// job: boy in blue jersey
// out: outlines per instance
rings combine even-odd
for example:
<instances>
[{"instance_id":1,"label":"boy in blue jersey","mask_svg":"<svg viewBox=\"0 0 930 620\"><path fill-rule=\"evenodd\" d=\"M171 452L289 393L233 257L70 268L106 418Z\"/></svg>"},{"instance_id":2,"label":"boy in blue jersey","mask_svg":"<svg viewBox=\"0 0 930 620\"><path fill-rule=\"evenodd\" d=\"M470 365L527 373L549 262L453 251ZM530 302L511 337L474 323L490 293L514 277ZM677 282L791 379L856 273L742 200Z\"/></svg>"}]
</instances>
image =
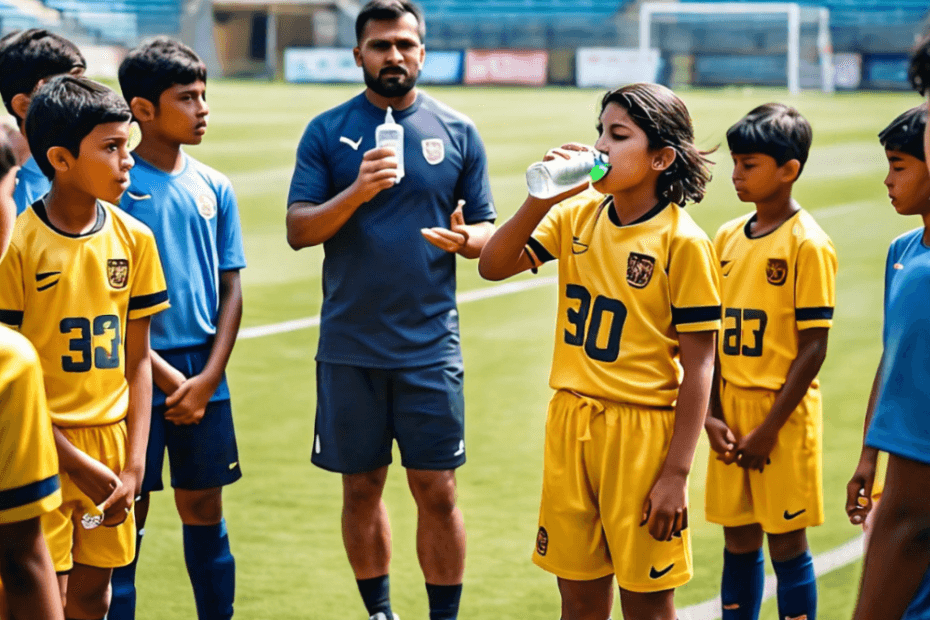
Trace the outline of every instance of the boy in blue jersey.
<instances>
[{"instance_id":1,"label":"boy in blue jersey","mask_svg":"<svg viewBox=\"0 0 930 620\"><path fill-rule=\"evenodd\" d=\"M143 138L134 153L136 161L130 185L121 202L122 208L148 225L154 233L162 255L168 288L177 302L152 324L154 399L145 478L137 511L140 541L151 491L164 489L161 477L164 455L167 447L177 510L182 521L185 558L193 589L199 619L229 619L233 613L235 567L222 510L222 488L241 477L225 370L235 342L242 313L240 270L246 266L236 199L228 178L185 154L181 145L198 145L205 135L209 110L206 101L206 66L190 48L165 36L149 40L130 52L118 69L122 91L140 125ZM109 620L127 620L135 615L135 563L113 574L114 598Z\"/></svg>"},{"instance_id":2,"label":"boy in blue jersey","mask_svg":"<svg viewBox=\"0 0 930 620\"><path fill-rule=\"evenodd\" d=\"M312 460L319 467L343 474L344 506L342 520L344 544L366 609L372 618L391 620L393 613L389 597L390 528L382 496L394 439L398 442L409 485L418 508L417 549L426 584L431 620L450 620L457 617L464 569L465 533L462 515L456 504L455 469L465 462L463 374L455 296L456 254L476 259L493 230L494 215L483 144L471 120L414 88L425 57L423 16L418 7L405 0L376 0L365 5L357 17L355 58L364 73L366 91L310 121L299 146L288 200L287 239L294 249L324 244L323 299L317 363L317 409ZM385 122L387 108L404 131L404 177L397 179L398 162L394 148L375 148L376 127Z\"/></svg>"},{"instance_id":3,"label":"boy in blue jersey","mask_svg":"<svg viewBox=\"0 0 930 620\"><path fill-rule=\"evenodd\" d=\"M902 114L879 134L890 166L885 182L893 206L900 215L919 215L925 225L900 236L889 247L885 273L883 351L868 403L865 440L857 469L847 488L847 513L854 524L872 517L871 538L866 551L860 594L854 618L918 619L930 616L930 552L926 544L926 533L930 527L930 440L926 404L930 394L930 378L925 361L930 353L930 333L926 299L930 284L930 176L925 156L924 136L927 124L927 105L921 105ZM870 515L878 450L889 453L885 485L874 514ZM930 57L925 46L911 64L912 76L930 83Z\"/></svg>"},{"instance_id":4,"label":"boy in blue jersey","mask_svg":"<svg viewBox=\"0 0 930 620\"><path fill-rule=\"evenodd\" d=\"M0 82L0 95L8 112L16 118L20 130L25 136L25 118L34 91L52 76L63 74L82 75L86 67L86 62L78 48L69 40L43 29L31 29L6 35L0 42L0 74L3 78ZM48 192L51 183L38 167L34 158L30 157L17 172L17 185L14 196L18 214Z\"/></svg>"}]
</instances>

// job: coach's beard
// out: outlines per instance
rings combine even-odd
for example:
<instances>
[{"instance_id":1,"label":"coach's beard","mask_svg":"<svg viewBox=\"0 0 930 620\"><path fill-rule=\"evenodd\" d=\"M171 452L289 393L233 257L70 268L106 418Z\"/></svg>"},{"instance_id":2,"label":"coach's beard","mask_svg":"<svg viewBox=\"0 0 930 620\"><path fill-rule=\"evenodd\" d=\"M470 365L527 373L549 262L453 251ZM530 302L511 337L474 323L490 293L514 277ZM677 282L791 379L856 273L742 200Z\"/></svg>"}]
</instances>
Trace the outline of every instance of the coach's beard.
<instances>
[{"instance_id":1,"label":"coach's beard","mask_svg":"<svg viewBox=\"0 0 930 620\"><path fill-rule=\"evenodd\" d=\"M398 72L386 72L386 70L382 70L380 75L376 77L368 72L367 70L363 70L364 80L367 87L377 94L386 98L392 98L401 97L405 95L413 89L416 83L417 75L411 75L405 71L402 74Z\"/></svg>"}]
</instances>

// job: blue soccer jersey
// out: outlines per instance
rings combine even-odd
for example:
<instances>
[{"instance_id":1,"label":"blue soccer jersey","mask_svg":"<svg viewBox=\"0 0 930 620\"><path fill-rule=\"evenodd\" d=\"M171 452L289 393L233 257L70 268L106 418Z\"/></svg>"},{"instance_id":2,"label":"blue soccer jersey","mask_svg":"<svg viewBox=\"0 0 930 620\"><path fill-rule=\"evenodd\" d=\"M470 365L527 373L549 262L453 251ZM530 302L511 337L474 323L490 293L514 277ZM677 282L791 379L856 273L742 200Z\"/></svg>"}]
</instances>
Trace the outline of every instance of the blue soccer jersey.
<instances>
[{"instance_id":1,"label":"blue soccer jersey","mask_svg":"<svg viewBox=\"0 0 930 620\"><path fill-rule=\"evenodd\" d=\"M17 215L19 215L40 198L47 194L51 187L51 183L41 170L33 157L30 157L22 166L17 173L14 194L14 201L16 205Z\"/></svg>"},{"instance_id":2,"label":"blue soccer jersey","mask_svg":"<svg viewBox=\"0 0 930 620\"><path fill-rule=\"evenodd\" d=\"M404 127L404 176L400 183L381 192L357 210L336 234L324 243L323 286L324 298L321 311L321 330L317 360L335 364L388 368L420 366L461 357L455 293L456 256L427 243L419 230L430 227L449 227L451 215L460 199L464 201L463 213L466 224L495 220L496 212L492 202L485 151L475 126L468 118L420 91L414 104L403 110L393 112L394 121ZM385 113L362 94L310 121L299 145L287 204L298 202L322 204L356 181L363 154L375 147L375 128L385 121Z\"/></svg>"},{"instance_id":3,"label":"blue soccer jersey","mask_svg":"<svg viewBox=\"0 0 930 620\"><path fill-rule=\"evenodd\" d=\"M927 404L930 400L930 306L926 303L930 287L930 249L922 243L924 229L920 228L904 234L893 241L890 247L886 264L883 341L884 351L880 392L866 439L867 446L930 465L930 417L927 413Z\"/></svg>"},{"instance_id":4,"label":"blue soccer jersey","mask_svg":"<svg viewBox=\"0 0 930 620\"><path fill-rule=\"evenodd\" d=\"M151 324L152 349L159 351L205 346L215 336L219 305L219 272L243 269L246 265L237 202L230 182L224 175L184 154L184 164L181 172L169 173L157 169L136 155L130 186L123 195L120 207L146 224L154 233L162 261L169 292L173 301L170 309L154 317ZM225 378L211 400L222 400L230 398ZM164 402L164 395L155 387L155 406Z\"/></svg>"}]
</instances>

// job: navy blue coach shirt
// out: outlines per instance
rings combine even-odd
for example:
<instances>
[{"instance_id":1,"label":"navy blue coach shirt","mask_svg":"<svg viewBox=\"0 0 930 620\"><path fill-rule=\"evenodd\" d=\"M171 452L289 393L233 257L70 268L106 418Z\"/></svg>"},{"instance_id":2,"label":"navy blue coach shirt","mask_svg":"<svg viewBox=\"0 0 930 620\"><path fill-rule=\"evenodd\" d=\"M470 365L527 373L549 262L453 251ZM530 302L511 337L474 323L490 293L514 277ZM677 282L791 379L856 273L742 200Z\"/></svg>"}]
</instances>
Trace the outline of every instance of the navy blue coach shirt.
<instances>
[{"instance_id":1,"label":"navy blue coach shirt","mask_svg":"<svg viewBox=\"0 0 930 620\"><path fill-rule=\"evenodd\" d=\"M393 110L394 121L404 127L404 176L400 183L380 192L372 200L361 205L337 233L324 243L323 294L318 361L367 367L396 368L425 365L461 358L455 294L456 255L433 246L420 233L421 228L450 227L450 218L460 199L465 201L463 215L467 225L496 219L491 195L485 150L476 128L468 118L420 91L414 104L403 110ZM324 203L354 183L365 152L375 147L375 128L385 120L385 111L372 104L363 93L311 120L300 142L287 202Z\"/></svg>"}]
</instances>

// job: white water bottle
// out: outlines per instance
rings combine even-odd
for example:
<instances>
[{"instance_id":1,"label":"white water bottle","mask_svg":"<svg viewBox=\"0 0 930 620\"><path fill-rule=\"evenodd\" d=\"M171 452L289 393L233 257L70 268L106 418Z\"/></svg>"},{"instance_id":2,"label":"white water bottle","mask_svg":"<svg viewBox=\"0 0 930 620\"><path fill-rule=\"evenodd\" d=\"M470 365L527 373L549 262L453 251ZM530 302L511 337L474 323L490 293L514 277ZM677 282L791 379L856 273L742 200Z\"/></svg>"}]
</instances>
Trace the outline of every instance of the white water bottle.
<instances>
[{"instance_id":1,"label":"white water bottle","mask_svg":"<svg viewBox=\"0 0 930 620\"><path fill-rule=\"evenodd\" d=\"M534 197L544 199L551 198L576 186L589 179L592 169L598 164L607 161L601 154L588 150L584 151L572 152L572 156L568 159L557 157L549 161L537 162L529 166L526 172L526 181L529 194Z\"/></svg>"},{"instance_id":2,"label":"white water bottle","mask_svg":"<svg viewBox=\"0 0 930 620\"><path fill-rule=\"evenodd\" d=\"M394 149L397 160L397 175L395 180L395 184L399 183L405 174L404 169L404 128L395 122L392 113L392 109L389 105L387 109L384 123L376 127L375 134L376 145L378 148L385 147Z\"/></svg>"}]
</instances>

